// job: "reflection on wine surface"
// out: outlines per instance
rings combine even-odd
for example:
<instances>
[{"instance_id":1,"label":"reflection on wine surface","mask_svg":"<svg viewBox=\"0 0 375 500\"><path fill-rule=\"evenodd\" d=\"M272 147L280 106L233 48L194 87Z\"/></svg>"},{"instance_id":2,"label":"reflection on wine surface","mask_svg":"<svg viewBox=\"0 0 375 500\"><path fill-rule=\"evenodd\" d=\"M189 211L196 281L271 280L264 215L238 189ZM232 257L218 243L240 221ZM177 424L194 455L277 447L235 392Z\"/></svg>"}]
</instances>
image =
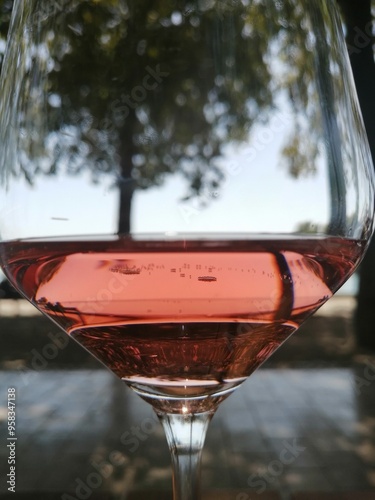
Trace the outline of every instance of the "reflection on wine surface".
<instances>
[{"instance_id":1,"label":"reflection on wine surface","mask_svg":"<svg viewBox=\"0 0 375 500\"><path fill-rule=\"evenodd\" d=\"M165 411L201 411L213 408L264 361L302 322L331 296L357 264L362 254L364 242L340 238L299 238L263 239L259 238L253 240L159 241L132 241L128 239L77 242L39 241L3 243L0 248L8 277L37 307L64 328L67 332L146 399L153 399L154 406Z\"/></svg>"}]
</instances>

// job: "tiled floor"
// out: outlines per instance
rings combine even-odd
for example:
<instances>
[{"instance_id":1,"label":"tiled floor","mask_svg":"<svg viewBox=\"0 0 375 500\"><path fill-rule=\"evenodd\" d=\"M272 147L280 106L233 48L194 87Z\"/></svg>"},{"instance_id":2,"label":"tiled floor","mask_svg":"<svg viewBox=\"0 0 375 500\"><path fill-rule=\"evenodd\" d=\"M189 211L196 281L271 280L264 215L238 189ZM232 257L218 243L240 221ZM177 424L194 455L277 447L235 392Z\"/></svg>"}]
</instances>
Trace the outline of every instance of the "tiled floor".
<instances>
[{"instance_id":1,"label":"tiled floor","mask_svg":"<svg viewBox=\"0 0 375 500\"><path fill-rule=\"evenodd\" d=\"M355 300L349 297L336 297L319 311L309 331L299 334L271 359L271 364L257 372L221 406L210 426L203 458L202 480L204 492L203 500L375 500L375 358L368 356L357 357L350 325ZM24 301L0 301L2 344L0 378L0 500L171 500L171 476L169 455L163 432L150 408L110 373L102 369L87 369L92 366L80 353L64 347L56 358L43 363L35 358L37 352L54 355L45 346L54 342L49 323L44 325ZM6 398L9 387L16 387L17 438L16 493L7 494L8 455ZM67 366L88 368L79 370L58 370ZM9 369L23 366L35 368L27 371ZM295 369L273 369L291 364ZM338 361L343 368L333 368Z\"/></svg>"},{"instance_id":2,"label":"tiled floor","mask_svg":"<svg viewBox=\"0 0 375 500\"><path fill-rule=\"evenodd\" d=\"M203 460L202 480L207 500L272 500L276 499L311 500L357 500L375 498L375 369L370 360L354 368L309 370L291 369L281 370L261 369L221 406L209 429ZM85 498L145 500L170 498L171 477L168 452L163 433L150 408L106 370L82 371L32 371L28 372L0 371L0 494L7 494L6 475L9 468L7 461L6 397L8 388L16 387L17 443L16 494L10 498L45 498L42 493L71 494L63 500Z\"/></svg>"}]
</instances>

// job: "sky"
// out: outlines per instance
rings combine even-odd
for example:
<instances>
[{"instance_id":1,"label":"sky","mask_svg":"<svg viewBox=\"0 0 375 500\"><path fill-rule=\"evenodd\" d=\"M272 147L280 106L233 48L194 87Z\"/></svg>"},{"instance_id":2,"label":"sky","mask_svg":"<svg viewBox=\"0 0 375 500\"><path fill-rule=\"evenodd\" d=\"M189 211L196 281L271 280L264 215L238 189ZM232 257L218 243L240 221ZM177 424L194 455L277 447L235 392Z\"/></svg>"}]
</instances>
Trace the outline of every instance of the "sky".
<instances>
[{"instance_id":1,"label":"sky","mask_svg":"<svg viewBox=\"0 0 375 500\"><path fill-rule=\"evenodd\" d=\"M187 201L182 201L188 191L188 182L179 174L167 174L161 186L136 191L132 204L132 235L164 233L264 233L271 232L288 233L296 230L299 224L309 221L321 226L327 223L329 216L328 181L322 158L317 160L317 174L293 179L282 159L281 151L291 130L291 124L287 115L274 116L269 124L255 127L249 141L242 146L226 145L224 154L219 161L225 178L216 192L203 192L201 196ZM0 209L5 216L0 230L3 239L83 235L107 235L116 233L118 215L119 195L112 176L98 184L93 184L87 171L77 176L66 175L48 176L38 175L31 186L25 181L15 182L7 194L0 197Z\"/></svg>"}]
</instances>

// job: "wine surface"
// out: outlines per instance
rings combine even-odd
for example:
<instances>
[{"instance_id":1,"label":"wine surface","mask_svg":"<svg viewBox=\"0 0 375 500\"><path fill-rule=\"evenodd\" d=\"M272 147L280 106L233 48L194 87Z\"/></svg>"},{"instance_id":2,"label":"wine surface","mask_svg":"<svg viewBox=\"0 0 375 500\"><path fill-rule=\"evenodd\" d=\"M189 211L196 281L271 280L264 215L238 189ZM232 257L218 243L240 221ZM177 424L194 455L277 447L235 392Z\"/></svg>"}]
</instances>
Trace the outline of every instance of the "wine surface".
<instances>
[{"instance_id":1,"label":"wine surface","mask_svg":"<svg viewBox=\"0 0 375 500\"><path fill-rule=\"evenodd\" d=\"M360 241L336 238L282 238L278 240L257 238L249 241L140 241L127 239L88 241L31 241L0 243L0 255L5 273L15 286L39 309L66 330L71 336L144 397L163 400L204 398L208 394L219 396L231 391L271 355L280 344L343 283L360 259L364 246Z\"/></svg>"}]
</instances>

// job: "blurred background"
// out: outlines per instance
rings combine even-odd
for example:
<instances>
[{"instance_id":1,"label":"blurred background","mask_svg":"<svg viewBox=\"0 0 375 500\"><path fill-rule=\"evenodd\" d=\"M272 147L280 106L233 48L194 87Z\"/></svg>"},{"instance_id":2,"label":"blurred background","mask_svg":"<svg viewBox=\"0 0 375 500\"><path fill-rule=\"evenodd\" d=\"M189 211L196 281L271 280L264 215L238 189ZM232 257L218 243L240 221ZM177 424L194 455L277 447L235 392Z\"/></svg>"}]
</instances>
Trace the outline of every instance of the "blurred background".
<instances>
[{"instance_id":1,"label":"blurred background","mask_svg":"<svg viewBox=\"0 0 375 500\"><path fill-rule=\"evenodd\" d=\"M207 498L235 500L262 499L323 500L375 499L375 241L356 276L312 318L220 408L209 429L203 462L203 485ZM171 476L168 451L163 433L150 408L88 354L21 298L0 273L0 498L71 499L91 498L112 499L171 498ZM375 96L374 21L375 3L370 0L336 0L341 14L350 59L372 153L375 159ZM8 490L7 397L9 387L16 389L17 446L16 493ZM4 51L13 0L0 0L0 67ZM64 1L56 0L56 8L63 8Z\"/></svg>"}]
</instances>

